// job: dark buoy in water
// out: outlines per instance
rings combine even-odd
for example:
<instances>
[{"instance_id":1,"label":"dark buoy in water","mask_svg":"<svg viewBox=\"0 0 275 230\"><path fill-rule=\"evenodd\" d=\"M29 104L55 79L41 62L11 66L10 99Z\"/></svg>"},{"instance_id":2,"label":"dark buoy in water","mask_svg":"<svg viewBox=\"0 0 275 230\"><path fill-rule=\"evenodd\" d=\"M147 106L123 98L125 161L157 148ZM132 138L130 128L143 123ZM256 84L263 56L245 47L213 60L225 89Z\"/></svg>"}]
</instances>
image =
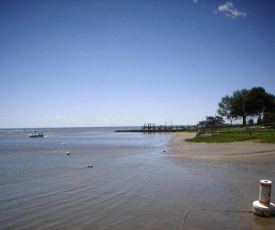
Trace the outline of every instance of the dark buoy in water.
<instances>
[{"instance_id":1,"label":"dark buoy in water","mask_svg":"<svg viewBox=\"0 0 275 230\"><path fill-rule=\"evenodd\" d=\"M165 149L163 152L166 153Z\"/></svg>"},{"instance_id":2,"label":"dark buoy in water","mask_svg":"<svg viewBox=\"0 0 275 230\"><path fill-rule=\"evenodd\" d=\"M67 155L70 155L70 152L67 152Z\"/></svg>"},{"instance_id":3,"label":"dark buoy in water","mask_svg":"<svg viewBox=\"0 0 275 230\"><path fill-rule=\"evenodd\" d=\"M88 164L88 168L92 168L93 167L91 163L89 166Z\"/></svg>"}]
</instances>

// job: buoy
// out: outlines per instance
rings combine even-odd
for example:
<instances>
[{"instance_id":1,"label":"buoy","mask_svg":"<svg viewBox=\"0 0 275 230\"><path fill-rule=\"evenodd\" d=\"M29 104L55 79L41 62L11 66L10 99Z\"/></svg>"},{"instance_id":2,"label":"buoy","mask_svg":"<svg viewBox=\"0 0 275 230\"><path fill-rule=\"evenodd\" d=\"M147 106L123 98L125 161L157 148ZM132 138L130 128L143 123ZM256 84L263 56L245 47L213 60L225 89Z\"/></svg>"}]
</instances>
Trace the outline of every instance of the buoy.
<instances>
[{"instance_id":1,"label":"buoy","mask_svg":"<svg viewBox=\"0 0 275 230\"><path fill-rule=\"evenodd\" d=\"M259 196L259 200L253 202L253 213L259 216L275 216L275 206L272 202L271 204L271 197L272 181L268 180L262 180L260 181Z\"/></svg>"},{"instance_id":2,"label":"buoy","mask_svg":"<svg viewBox=\"0 0 275 230\"><path fill-rule=\"evenodd\" d=\"M65 145L65 143L62 144Z\"/></svg>"},{"instance_id":3,"label":"buoy","mask_svg":"<svg viewBox=\"0 0 275 230\"><path fill-rule=\"evenodd\" d=\"M67 152L67 155L70 155L70 152Z\"/></svg>"},{"instance_id":4,"label":"buoy","mask_svg":"<svg viewBox=\"0 0 275 230\"><path fill-rule=\"evenodd\" d=\"M89 168L93 168L92 167L91 163L90 165L88 165Z\"/></svg>"}]
</instances>

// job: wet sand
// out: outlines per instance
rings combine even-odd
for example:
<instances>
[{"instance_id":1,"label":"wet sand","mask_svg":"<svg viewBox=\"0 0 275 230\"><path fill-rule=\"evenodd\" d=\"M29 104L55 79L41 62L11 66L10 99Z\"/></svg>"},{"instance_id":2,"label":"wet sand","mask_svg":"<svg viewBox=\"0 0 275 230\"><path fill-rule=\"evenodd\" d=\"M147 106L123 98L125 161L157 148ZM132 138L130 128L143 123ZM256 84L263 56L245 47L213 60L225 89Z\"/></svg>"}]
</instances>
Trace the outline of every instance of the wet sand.
<instances>
[{"instance_id":1,"label":"wet sand","mask_svg":"<svg viewBox=\"0 0 275 230\"><path fill-rule=\"evenodd\" d=\"M198 175L206 180L210 178L218 182L220 186L217 187L212 197L208 197L208 202L199 198L201 196L190 196L192 206L189 211L189 215L184 218L183 229L200 229L202 223L206 226L210 224L213 228L221 229L223 223L227 227L223 229L275 229L275 218L261 218L251 213L253 201L258 200L259 188L259 181L263 179L267 179L275 182L275 144L265 144L253 142L243 142L211 144L205 143L188 143L183 139L195 137L195 134L185 133L177 133L171 140L169 153L176 163L186 167L193 175ZM272 202L275 203L275 194L273 185L272 198ZM206 187L199 189L203 191L210 189ZM200 222L202 216L208 216ZM200 183L196 186L201 187ZM216 199L219 195L219 200Z\"/></svg>"}]
</instances>

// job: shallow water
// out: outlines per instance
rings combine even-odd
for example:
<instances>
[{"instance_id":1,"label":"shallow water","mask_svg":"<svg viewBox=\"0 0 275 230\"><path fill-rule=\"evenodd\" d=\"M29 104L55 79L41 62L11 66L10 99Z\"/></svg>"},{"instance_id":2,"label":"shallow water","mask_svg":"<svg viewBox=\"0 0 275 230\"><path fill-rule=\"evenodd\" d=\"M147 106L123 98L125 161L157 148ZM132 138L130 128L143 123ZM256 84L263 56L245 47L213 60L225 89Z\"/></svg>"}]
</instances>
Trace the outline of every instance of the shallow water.
<instances>
[{"instance_id":1,"label":"shallow water","mask_svg":"<svg viewBox=\"0 0 275 230\"><path fill-rule=\"evenodd\" d=\"M231 204L222 202L226 200L232 200L233 193L218 181L207 176L194 174L191 170L176 162L167 152L167 145L171 137L171 134L114 133L112 129L102 129L85 128L81 129L45 129L46 138L27 138L28 130L1 130L0 136L0 229L164 229L194 229L215 228L232 229L242 226L242 215L250 215L246 213L237 214L227 210L232 210ZM91 163L93 168L87 168Z\"/></svg>"}]
</instances>

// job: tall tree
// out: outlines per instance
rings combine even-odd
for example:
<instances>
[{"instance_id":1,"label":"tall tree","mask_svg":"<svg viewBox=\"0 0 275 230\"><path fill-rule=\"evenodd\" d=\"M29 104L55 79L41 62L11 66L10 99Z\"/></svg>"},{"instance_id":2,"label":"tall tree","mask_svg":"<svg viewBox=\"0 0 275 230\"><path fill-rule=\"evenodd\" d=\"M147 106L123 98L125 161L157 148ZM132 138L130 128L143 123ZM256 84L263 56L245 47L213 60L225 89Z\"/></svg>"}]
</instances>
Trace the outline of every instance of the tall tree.
<instances>
[{"instance_id":1,"label":"tall tree","mask_svg":"<svg viewBox=\"0 0 275 230\"><path fill-rule=\"evenodd\" d=\"M249 114L247 108L248 103L247 102L247 98L248 90L245 89L239 90L233 92L233 94L231 98L231 113L234 120L242 118L243 122L243 125L246 125L246 119Z\"/></svg>"},{"instance_id":2,"label":"tall tree","mask_svg":"<svg viewBox=\"0 0 275 230\"><path fill-rule=\"evenodd\" d=\"M275 122L275 112L266 112L265 114L264 112L263 121L264 124L273 123Z\"/></svg>"},{"instance_id":3,"label":"tall tree","mask_svg":"<svg viewBox=\"0 0 275 230\"><path fill-rule=\"evenodd\" d=\"M271 94L267 94L266 97L266 102L263 115L263 123L271 123L275 122L275 96Z\"/></svg>"},{"instance_id":4,"label":"tall tree","mask_svg":"<svg viewBox=\"0 0 275 230\"><path fill-rule=\"evenodd\" d=\"M270 112L268 113L274 113L275 111L275 96L271 94L267 93L265 98L264 113Z\"/></svg>"},{"instance_id":5,"label":"tall tree","mask_svg":"<svg viewBox=\"0 0 275 230\"><path fill-rule=\"evenodd\" d=\"M266 106L267 98L267 94L265 90L261 87L255 87L253 88L247 92L245 99L246 103L246 109L250 116L255 117L253 116L258 116L258 117L262 115Z\"/></svg>"},{"instance_id":6,"label":"tall tree","mask_svg":"<svg viewBox=\"0 0 275 230\"><path fill-rule=\"evenodd\" d=\"M250 115L250 116L255 117L262 118L262 116L266 113L272 113L275 109L275 100L274 96L268 93L261 87L254 87L249 91L247 100L248 102L248 111Z\"/></svg>"},{"instance_id":7,"label":"tall tree","mask_svg":"<svg viewBox=\"0 0 275 230\"><path fill-rule=\"evenodd\" d=\"M226 119L230 120L232 126L232 121L233 117L232 119L231 108L231 97L227 95L226 96L222 98L220 103L218 104L219 108L217 111L218 114L223 117L226 117Z\"/></svg>"},{"instance_id":8,"label":"tall tree","mask_svg":"<svg viewBox=\"0 0 275 230\"><path fill-rule=\"evenodd\" d=\"M232 96L228 96L223 97L220 103L218 104L219 108L217 111L219 115L225 117L232 122L232 119L236 120L242 118L243 122L243 125L246 125L246 121L247 117L256 117L260 118L266 114L266 120L270 120L273 116L269 115L275 113L275 97L271 94L267 93L264 88L260 87L255 87L250 90L245 89L234 91Z\"/></svg>"}]
</instances>

